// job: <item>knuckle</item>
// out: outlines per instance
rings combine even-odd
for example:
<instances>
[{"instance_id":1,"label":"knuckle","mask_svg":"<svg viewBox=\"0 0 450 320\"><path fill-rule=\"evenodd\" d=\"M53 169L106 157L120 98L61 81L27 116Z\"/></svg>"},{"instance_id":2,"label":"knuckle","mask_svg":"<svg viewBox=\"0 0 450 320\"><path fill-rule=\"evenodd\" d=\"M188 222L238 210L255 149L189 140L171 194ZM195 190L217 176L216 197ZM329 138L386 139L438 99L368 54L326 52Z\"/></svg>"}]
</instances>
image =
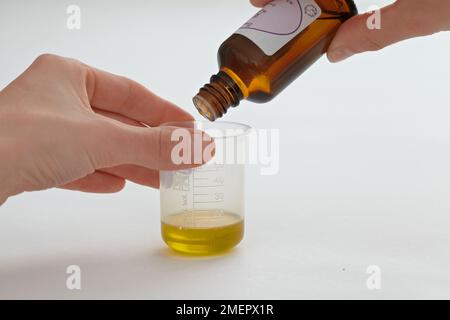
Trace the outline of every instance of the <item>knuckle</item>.
<instances>
[{"instance_id":1,"label":"knuckle","mask_svg":"<svg viewBox=\"0 0 450 320\"><path fill-rule=\"evenodd\" d=\"M31 65L31 68L39 70L45 69L48 73L49 72L62 69L72 71L70 72L75 72L78 70L84 71L88 67L83 68L84 65L78 60L64 57L49 53L45 53L40 55L35 59Z\"/></svg>"},{"instance_id":2,"label":"knuckle","mask_svg":"<svg viewBox=\"0 0 450 320\"><path fill-rule=\"evenodd\" d=\"M369 37L366 37L365 40L365 44L366 50L371 51L378 51L384 48L384 47L382 44L375 40Z\"/></svg>"},{"instance_id":3,"label":"knuckle","mask_svg":"<svg viewBox=\"0 0 450 320\"><path fill-rule=\"evenodd\" d=\"M76 130L79 142L91 157L91 162L94 168L103 167L108 167L113 164L111 162L115 151L115 144L118 139L120 139L117 128L114 128L114 124L107 121L103 121L99 118L97 119L93 118L93 119L83 121L77 128Z\"/></svg>"},{"instance_id":4,"label":"knuckle","mask_svg":"<svg viewBox=\"0 0 450 320\"><path fill-rule=\"evenodd\" d=\"M132 155L133 162L128 164L142 165L152 169L157 169L164 165L164 154L165 150L164 141L164 133L158 128L145 128L131 127L127 129L126 138L121 138L125 148L126 152Z\"/></svg>"},{"instance_id":5,"label":"knuckle","mask_svg":"<svg viewBox=\"0 0 450 320\"><path fill-rule=\"evenodd\" d=\"M149 151L154 155L155 163L152 165L158 168L162 166L164 162L164 158L163 153L165 152L166 146L164 142L165 141L164 136L164 132L160 128L156 128L154 129L150 129L154 131L153 132L151 136L152 138L148 139L149 149Z\"/></svg>"},{"instance_id":6,"label":"knuckle","mask_svg":"<svg viewBox=\"0 0 450 320\"><path fill-rule=\"evenodd\" d=\"M147 136L147 141L146 143L148 147L148 151L154 156L150 157L153 159L149 165L154 168L163 168L167 167L167 159L170 158L171 147L170 146L170 132L162 128L152 128L150 129L142 129L145 130L152 130L151 137Z\"/></svg>"},{"instance_id":7,"label":"knuckle","mask_svg":"<svg viewBox=\"0 0 450 320\"><path fill-rule=\"evenodd\" d=\"M47 53L45 53L40 55L34 60L33 64L34 66L41 65L46 65L50 63L53 63L61 59L62 58L58 56L53 54Z\"/></svg>"}]
</instances>

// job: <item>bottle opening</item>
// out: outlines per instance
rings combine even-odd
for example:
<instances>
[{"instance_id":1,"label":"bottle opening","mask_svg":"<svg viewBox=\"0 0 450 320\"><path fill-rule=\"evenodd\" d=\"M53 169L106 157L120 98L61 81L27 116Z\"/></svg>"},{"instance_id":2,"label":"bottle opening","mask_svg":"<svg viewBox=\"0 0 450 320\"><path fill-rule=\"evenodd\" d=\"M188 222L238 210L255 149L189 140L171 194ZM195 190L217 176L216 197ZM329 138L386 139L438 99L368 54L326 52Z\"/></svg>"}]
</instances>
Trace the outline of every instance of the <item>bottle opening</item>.
<instances>
[{"instance_id":1,"label":"bottle opening","mask_svg":"<svg viewBox=\"0 0 450 320\"><path fill-rule=\"evenodd\" d=\"M209 120L214 121L224 115L230 107L236 107L243 98L243 94L239 87L225 72L222 71L211 77L210 82L200 89L199 93L193 98L193 102L200 114Z\"/></svg>"},{"instance_id":2,"label":"bottle opening","mask_svg":"<svg viewBox=\"0 0 450 320\"><path fill-rule=\"evenodd\" d=\"M214 99L212 97L205 97L205 95L207 96L207 93L203 93L201 92L193 98L193 102L197 109L200 114L207 119L211 121L213 121L222 116L215 112L216 107L213 107L210 101Z\"/></svg>"}]
</instances>

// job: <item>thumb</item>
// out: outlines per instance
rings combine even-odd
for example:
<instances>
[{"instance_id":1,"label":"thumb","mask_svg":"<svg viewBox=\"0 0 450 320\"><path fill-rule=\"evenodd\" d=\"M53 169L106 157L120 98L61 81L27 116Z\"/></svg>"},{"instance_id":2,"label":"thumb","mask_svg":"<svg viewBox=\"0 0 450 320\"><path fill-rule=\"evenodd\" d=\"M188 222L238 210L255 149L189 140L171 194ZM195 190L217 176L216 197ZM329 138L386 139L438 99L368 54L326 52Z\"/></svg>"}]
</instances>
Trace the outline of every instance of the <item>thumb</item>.
<instances>
[{"instance_id":1,"label":"thumb","mask_svg":"<svg viewBox=\"0 0 450 320\"><path fill-rule=\"evenodd\" d=\"M339 62L348 58L356 54L368 51L377 51L400 41L415 37L428 35L436 32L433 19L429 19L429 15L424 13L423 8L412 5L411 1L398 1L377 11L356 16L346 21L338 31L328 50L328 59L332 62Z\"/></svg>"},{"instance_id":2,"label":"thumb","mask_svg":"<svg viewBox=\"0 0 450 320\"><path fill-rule=\"evenodd\" d=\"M132 126L117 122L104 131L104 139L100 146L93 148L91 158L96 159L95 163L96 169L126 165L136 165L156 170L176 170L187 169L197 167L208 162L214 156L215 150L215 145L213 139L204 132L190 128L181 128L164 126L158 127L142 127Z\"/></svg>"}]
</instances>

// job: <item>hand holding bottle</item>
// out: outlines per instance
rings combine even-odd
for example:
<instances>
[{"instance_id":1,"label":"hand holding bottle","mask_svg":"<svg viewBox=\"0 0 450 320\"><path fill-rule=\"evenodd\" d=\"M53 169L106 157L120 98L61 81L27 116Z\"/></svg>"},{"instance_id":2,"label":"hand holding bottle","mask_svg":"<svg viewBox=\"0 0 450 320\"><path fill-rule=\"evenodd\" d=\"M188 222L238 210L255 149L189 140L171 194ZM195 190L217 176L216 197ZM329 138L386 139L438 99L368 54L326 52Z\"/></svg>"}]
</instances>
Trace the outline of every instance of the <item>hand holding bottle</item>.
<instances>
[{"instance_id":1,"label":"hand holding bottle","mask_svg":"<svg viewBox=\"0 0 450 320\"><path fill-rule=\"evenodd\" d=\"M392 44L411 38L430 35L442 31L450 31L450 1L436 0L397 0L392 4L381 9L381 29L368 29L367 22L372 13L368 13L356 16L350 19L343 24L336 35L328 50L328 57L331 62L338 62L346 59L356 54L368 51L376 51L384 48ZM253 4L260 7L270 2L270 0L250 0Z\"/></svg>"},{"instance_id":2,"label":"hand holding bottle","mask_svg":"<svg viewBox=\"0 0 450 320\"><path fill-rule=\"evenodd\" d=\"M194 96L193 101L200 114L212 121L221 117L232 107L237 107L243 99L258 103L266 103L274 98L313 64L325 54L336 33L343 23L357 14L357 8L352 0L304 0L298 1L274 0L243 24L238 30L222 43L218 50L218 60L219 72L211 77L209 83L200 88L199 92Z\"/></svg>"}]
</instances>

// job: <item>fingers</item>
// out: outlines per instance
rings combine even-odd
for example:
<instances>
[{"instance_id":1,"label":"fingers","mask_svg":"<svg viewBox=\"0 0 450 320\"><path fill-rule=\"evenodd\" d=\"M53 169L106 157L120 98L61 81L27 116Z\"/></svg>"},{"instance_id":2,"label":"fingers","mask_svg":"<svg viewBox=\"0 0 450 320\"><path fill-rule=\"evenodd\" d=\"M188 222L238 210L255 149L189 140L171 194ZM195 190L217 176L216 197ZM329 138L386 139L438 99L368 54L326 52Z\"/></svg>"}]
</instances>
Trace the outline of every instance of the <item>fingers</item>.
<instances>
[{"instance_id":1,"label":"fingers","mask_svg":"<svg viewBox=\"0 0 450 320\"><path fill-rule=\"evenodd\" d=\"M133 165L124 165L120 166L111 168L101 169L101 171L136 183L154 188L159 188L159 171Z\"/></svg>"},{"instance_id":2,"label":"fingers","mask_svg":"<svg viewBox=\"0 0 450 320\"><path fill-rule=\"evenodd\" d=\"M183 121L192 120L192 116L188 113L180 108L154 94L141 85L129 79L90 67L88 67L88 73L86 81L86 87L90 103L92 107L122 115L133 120L147 124L151 126L157 126L165 122L172 121Z\"/></svg>"},{"instance_id":3,"label":"fingers","mask_svg":"<svg viewBox=\"0 0 450 320\"><path fill-rule=\"evenodd\" d=\"M268 3L272 1L273 0L250 0L250 1L254 6L258 7L262 7L266 5Z\"/></svg>"},{"instance_id":4,"label":"fingers","mask_svg":"<svg viewBox=\"0 0 450 320\"><path fill-rule=\"evenodd\" d=\"M211 137L201 131L190 128L158 127L153 128L130 126L117 121L106 118L93 124L91 135L96 135L96 139L86 139L89 155L96 169L116 167L122 165L134 165L156 170L178 170L197 167L209 161L214 156L214 143Z\"/></svg>"},{"instance_id":5,"label":"fingers","mask_svg":"<svg viewBox=\"0 0 450 320\"><path fill-rule=\"evenodd\" d=\"M60 187L60 188L64 189L80 191L84 192L97 193L114 193L119 191L123 189L125 185L125 180L122 178L102 172L97 171L85 177Z\"/></svg>"},{"instance_id":6,"label":"fingers","mask_svg":"<svg viewBox=\"0 0 450 320\"><path fill-rule=\"evenodd\" d=\"M134 165L124 165L111 168L104 168L99 171L128 180L138 184L145 185L154 188L159 188L159 171L153 170L146 168ZM122 123L139 127L146 127L141 123L133 120L118 114L114 113L93 108L95 112L103 116L122 122Z\"/></svg>"},{"instance_id":7,"label":"fingers","mask_svg":"<svg viewBox=\"0 0 450 320\"><path fill-rule=\"evenodd\" d=\"M403 40L420 36L428 35L438 31L438 27L433 18L433 14L427 14L420 6L417 1L400 1L381 9L379 16L381 24L379 29L370 29L368 24L374 17L374 13L370 12L362 15L355 16L344 23L338 31L329 48L328 53L328 59L332 62L338 62L346 59L356 54L368 51L376 51Z\"/></svg>"},{"instance_id":8,"label":"fingers","mask_svg":"<svg viewBox=\"0 0 450 320\"><path fill-rule=\"evenodd\" d=\"M146 127L141 122L134 120L119 114L113 112L105 111L100 109L94 108L92 108L94 112L104 117L116 120L121 122L125 124L141 127Z\"/></svg>"}]
</instances>

